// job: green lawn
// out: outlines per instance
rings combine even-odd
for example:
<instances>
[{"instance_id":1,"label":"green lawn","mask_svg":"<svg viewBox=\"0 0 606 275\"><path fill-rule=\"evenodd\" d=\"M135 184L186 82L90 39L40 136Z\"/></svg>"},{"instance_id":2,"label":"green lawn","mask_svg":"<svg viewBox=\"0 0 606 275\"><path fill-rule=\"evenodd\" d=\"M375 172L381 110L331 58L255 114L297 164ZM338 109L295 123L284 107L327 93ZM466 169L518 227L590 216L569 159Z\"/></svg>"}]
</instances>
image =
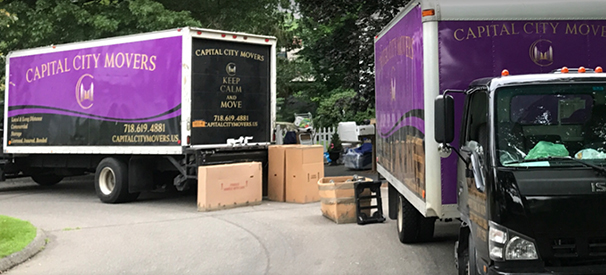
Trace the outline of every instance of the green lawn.
<instances>
[{"instance_id":1,"label":"green lawn","mask_svg":"<svg viewBox=\"0 0 606 275\"><path fill-rule=\"evenodd\" d=\"M32 225L29 222L6 216L0 215L0 258L5 257L26 247L36 236L37 229Z\"/></svg>"}]
</instances>

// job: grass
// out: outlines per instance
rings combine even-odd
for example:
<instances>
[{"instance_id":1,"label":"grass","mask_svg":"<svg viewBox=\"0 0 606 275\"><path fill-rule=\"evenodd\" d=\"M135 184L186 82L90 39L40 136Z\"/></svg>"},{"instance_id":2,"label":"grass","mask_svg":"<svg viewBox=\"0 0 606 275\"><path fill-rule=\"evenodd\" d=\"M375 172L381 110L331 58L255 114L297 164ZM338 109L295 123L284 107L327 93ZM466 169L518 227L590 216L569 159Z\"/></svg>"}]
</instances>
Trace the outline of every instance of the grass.
<instances>
[{"instance_id":1,"label":"grass","mask_svg":"<svg viewBox=\"0 0 606 275\"><path fill-rule=\"evenodd\" d=\"M3 258L21 250L24 248L35 238L37 229L29 222L6 216L0 215L0 258Z\"/></svg>"}]
</instances>

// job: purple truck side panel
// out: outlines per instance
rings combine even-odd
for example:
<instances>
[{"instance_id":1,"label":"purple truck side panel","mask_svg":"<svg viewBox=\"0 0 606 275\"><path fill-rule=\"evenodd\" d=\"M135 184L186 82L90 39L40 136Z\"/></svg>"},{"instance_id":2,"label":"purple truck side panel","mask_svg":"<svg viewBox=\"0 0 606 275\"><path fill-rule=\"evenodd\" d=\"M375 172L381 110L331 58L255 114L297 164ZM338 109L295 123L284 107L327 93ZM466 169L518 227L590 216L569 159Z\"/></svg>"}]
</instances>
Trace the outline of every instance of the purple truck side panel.
<instances>
[{"instance_id":1,"label":"purple truck side panel","mask_svg":"<svg viewBox=\"0 0 606 275\"><path fill-rule=\"evenodd\" d=\"M175 113L180 116L181 93L182 37L172 37L144 41L27 56L10 58L9 93L8 99L9 117L25 113L32 107L42 107L54 110L82 113L109 121L143 121L177 108Z\"/></svg>"},{"instance_id":2,"label":"purple truck side panel","mask_svg":"<svg viewBox=\"0 0 606 275\"><path fill-rule=\"evenodd\" d=\"M606 57L603 52L606 45L606 21L439 21L440 89L442 93L446 89L466 89L471 81L479 78L500 76L502 70L506 69L512 74L547 73L562 66L595 68L597 66L606 66ZM442 203L456 203L457 158L454 154L447 159L442 159ZM455 130L457 131L453 145L458 146L463 104L460 97L457 101Z\"/></svg>"},{"instance_id":3,"label":"purple truck side panel","mask_svg":"<svg viewBox=\"0 0 606 275\"><path fill-rule=\"evenodd\" d=\"M380 137L389 137L389 132L411 124L424 134L424 123L414 123L412 118L406 119L401 123L397 124L397 120L404 114L413 110L423 110L424 106L423 93L423 50L422 33L421 10L417 7L407 15L379 39L375 43L375 54L376 74L375 85L376 89L377 125Z\"/></svg>"},{"instance_id":4,"label":"purple truck side panel","mask_svg":"<svg viewBox=\"0 0 606 275\"><path fill-rule=\"evenodd\" d=\"M421 12L421 7L415 7L388 31L375 41L375 71L377 134L377 155L382 166L399 179L420 198L424 201L425 179L424 163L425 153L424 148L425 128L423 66L423 34Z\"/></svg>"}]
</instances>

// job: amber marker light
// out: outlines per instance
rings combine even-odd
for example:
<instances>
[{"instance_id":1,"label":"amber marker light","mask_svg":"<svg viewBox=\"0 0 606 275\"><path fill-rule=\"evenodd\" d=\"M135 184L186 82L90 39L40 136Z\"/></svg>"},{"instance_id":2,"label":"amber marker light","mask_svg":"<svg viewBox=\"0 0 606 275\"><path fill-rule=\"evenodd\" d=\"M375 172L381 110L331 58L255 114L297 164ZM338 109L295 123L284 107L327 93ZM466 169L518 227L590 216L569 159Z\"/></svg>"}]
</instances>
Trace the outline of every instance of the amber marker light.
<instances>
[{"instance_id":1,"label":"amber marker light","mask_svg":"<svg viewBox=\"0 0 606 275\"><path fill-rule=\"evenodd\" d=\"M586 71L585 67L581 67L583 66L579 67L578 72L581 73L585 73Z\"/></svg>"},{"instance_id":2,"label":"amber marker light","mask_svg":"<svg viewBox=\"0 0 606 275\"><path fill-rule=\"evenodd\" d=\"M597 73L602 73L603 72L603 68L599 66L597 67L596 67L594 71Z\"/></svg>"},{"instance_id":3,"label":"amber marker light","mask_svg":"<svg viewBox=\"0 0 606 275\"><path fill-rule=\"evenodd\" d=\"M561 69L561 73L569 73L569 69L566 67L562 67Z\"/></svg>"},{"instance_id":4,"label":"amber marker light","mask_svg":"<svg viewBox=\"0 0 606 275\"><path fill-rule=\"evenodd\" d=\"M506 69L505 69L501 72L501 76L509 76L510 74L508 70Z\"/></svg>"},{"instance_id":5,"label":"amber marker light","mask_svg":"<svg viewBox=\"0 0 606 275\"><path fill-rule=\"evenodd\" d=\"M422 13L422 17L430 16L434 16L435 14L435 10L433 9L426 9L428 10L423 10Z\"/></svg>"}]
</instances>

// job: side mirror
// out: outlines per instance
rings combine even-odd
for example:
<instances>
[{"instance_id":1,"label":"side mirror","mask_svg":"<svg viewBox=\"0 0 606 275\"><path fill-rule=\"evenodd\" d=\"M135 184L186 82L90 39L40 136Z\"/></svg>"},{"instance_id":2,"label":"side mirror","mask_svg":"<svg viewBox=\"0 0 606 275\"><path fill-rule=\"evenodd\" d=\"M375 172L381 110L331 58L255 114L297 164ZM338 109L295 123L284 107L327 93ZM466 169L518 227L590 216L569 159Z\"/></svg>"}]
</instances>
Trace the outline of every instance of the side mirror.
<instances>
[{"instance_id":1,"label":"side mirror","mask_svg":"<svg viewBox=\"0 0 606 275\"><path fill-rule=\"evenodd\" d=\"M449 95L441 95L436 97L435 104L435 138L436 142L441 143L451 143L454 139L454 98Z\"/></svg>"}]
</instances>

